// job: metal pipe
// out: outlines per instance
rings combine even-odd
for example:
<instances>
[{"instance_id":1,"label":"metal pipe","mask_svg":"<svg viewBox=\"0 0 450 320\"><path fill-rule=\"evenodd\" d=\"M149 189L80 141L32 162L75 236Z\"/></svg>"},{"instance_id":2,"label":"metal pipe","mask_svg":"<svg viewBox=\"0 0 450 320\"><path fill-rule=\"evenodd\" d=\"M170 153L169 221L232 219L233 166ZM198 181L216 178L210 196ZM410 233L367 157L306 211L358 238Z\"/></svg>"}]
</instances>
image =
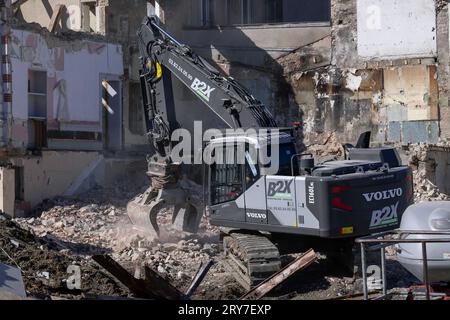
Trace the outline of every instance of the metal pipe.
<instances>
[{"instance_id":1,"label":"metal pipe","mask_svg":"<svg viewBox=\"0 0 450 320\"><path fill-rule=\"evenodd\" d=\"M362 271L361 269L363 281L363 286L364 300L368 300L368 293L367 282L366 265L365 248L363 243L360 244L361 248L361 264Z\"/></svg>"},{"instance_id":2,"label":"metal pipe","mask_svg":"<svg viewBox=\"0 0 450 320\"><path fill-rule=\"evenodd\" d=\"M395 234L400 236L405 235L449 235L450 237L450 232L446 232L423 230L411 230L413 231L405 230L398 230L391 231L387 231L362 237L355 239L356 243L367 242L379 243L382 242L400 242L408 239L384 239L380 240L379 238L384 236L389 235ZM428 242L432 242L431 238ZM421 241L416 241L417 244ZM440 242L442 241L437 241Z\"/></svg>"},{"instance_id":3,"label":"metal pipe","mask_svg":"<svg viewBox=\"0 0 450 320\"><path fill-rule=\"evenodd\" d=\"M189 288L187 290L183 298L187 300L190 299L193 294L201 283L205 277L211 267L214 263L214 261L209 259L208 263L201 265Z\"/></svg>"},{"instance_id":4,"label":"metal pipe","mask_svg":"<svg viewBox=\"0 0 450 320\"><path fill-rule=\"evenodd\" d=\"M430 300L430 294L429 281L428 272L427 253L426 242L424 241L421 242L422 246L422 252L423 266L424 282L426 289L426 300Z\"/></svg>"},{"instance_id":5,"label":"metal pipe","mask_svg":"<svg viewBox=\"0 0 450 320\"><path fill-rule=\"evenodd\" d=\"M385 253L385 249L383 246L380 251L381 251L381 264L382 278L382 282L383 296L385 296L387 295L387 291L386 274L386 264Z\"/></svg>"},{"instance_id":6,"label":"metal pipe","mask_svg":"<svg viewBox=\"0 0 450 320\"><path fill-rule=\"evenodd\" d=\"M421 243L422 241L415 239L381 239L383 240L377 239L365 239L367 240L356 241L356 243L363 243L367 244L372 243ZM426 239L427 244L428 243L446 243L450 242L450 238L444 239L439 239L441 238L437 239Z\"/></svg>"}]
</instances>

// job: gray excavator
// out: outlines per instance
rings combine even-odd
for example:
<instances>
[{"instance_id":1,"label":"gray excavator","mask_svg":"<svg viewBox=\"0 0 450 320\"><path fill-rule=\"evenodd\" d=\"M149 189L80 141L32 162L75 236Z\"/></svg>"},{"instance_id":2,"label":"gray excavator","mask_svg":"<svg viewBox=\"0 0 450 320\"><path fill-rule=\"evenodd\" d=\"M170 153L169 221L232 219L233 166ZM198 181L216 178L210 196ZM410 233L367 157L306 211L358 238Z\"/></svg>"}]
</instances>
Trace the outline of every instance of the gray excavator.
<instances>
[{"instance_id":1,"label":"gray excavator","mask_svg":"<svg viewBox=\"0 0 450 320\"><path fill-rule=\"evenodd\" d=\"M224 263L244 287L251 288L281 268L280 253L288 247L298 250L307 241L324 244L325 248L333 248L341 256L351 256L354 238L397 228L403 213L413 201L412 173L409 167L403 166L395 148L369 148L370 133L363 134L356 145L345 145L347 155L345 160L316 163L313 156L296 152L296 129L279 127L267 108L236 80L223 74L163 29L155 17L146 17L138 31L141 60L140 76L148 137L153 146L154 154L148 156L148 173L151 183L147 191L130 202L127 208L131 220L138 227L159 234L157 215L164 208L173 207L172 222L185 231L196 232L204 211L208 212L211 225L222 227L221 244L224 250ZM179 129L194 130L194 121L202 121L204 131L213 128L218 129L201 146L182 156L183 161L173 156L178 144L170 137ZM175 80L195 95L199 102L195 107L175 101L173 84ZM194 172L193 167L200 167L203 178L199 186L185 177ZM215 161L204 161L199 165L192 159L206 154Z\"/></svg>"}]
</instances>

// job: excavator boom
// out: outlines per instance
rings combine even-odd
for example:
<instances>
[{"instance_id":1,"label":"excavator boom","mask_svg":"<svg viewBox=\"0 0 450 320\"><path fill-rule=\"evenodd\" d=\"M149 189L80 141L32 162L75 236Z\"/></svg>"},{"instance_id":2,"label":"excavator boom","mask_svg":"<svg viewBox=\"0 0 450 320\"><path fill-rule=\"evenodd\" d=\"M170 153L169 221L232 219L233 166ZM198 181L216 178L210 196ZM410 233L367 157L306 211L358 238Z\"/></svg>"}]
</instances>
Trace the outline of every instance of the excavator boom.
<instances>
[{"instance_id":1,"label":"excavator boom","mask_svg":"<svg viewBox=\"0 0 450 320\"><path fill-rule=\"evenodd\" d=\"M133 222L142 229L153 230L158 234L159 230L156 217L160 209L168 205L175 205L173 221L180 219L181 229L192 231L200 218L202 209L200 205L192 203L192 193L180 184L181 164L173 162L171 152L174 146L171 140L171 136L175 129L184 128L193 133L193 121L201 121L204 125L203 130L208 129L208 125L220 130L240 128L277 128L277 123L266 107L243 86L231 77L224 75L204 59L193 52L192 49L178 41L161 27L156 17L146 17L137 32L141 64L140 77L148 139L153 144L155 152L148 159L148 172L152 185L144 194L130 202L128 206L128 214ZM173 77L194 95L201 103L193 107L188 104L175 103L173 84ZM193 186L184 179L183 183Z\"/></svg>"}]
</instances>

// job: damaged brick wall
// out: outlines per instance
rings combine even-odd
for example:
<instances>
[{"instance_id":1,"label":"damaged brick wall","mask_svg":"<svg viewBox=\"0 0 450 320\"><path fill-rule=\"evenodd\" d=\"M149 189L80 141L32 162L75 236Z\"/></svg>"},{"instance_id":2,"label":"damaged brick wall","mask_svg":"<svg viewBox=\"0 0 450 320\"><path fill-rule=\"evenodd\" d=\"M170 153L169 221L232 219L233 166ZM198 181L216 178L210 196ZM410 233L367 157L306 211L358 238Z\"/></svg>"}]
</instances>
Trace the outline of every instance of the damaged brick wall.
<instances>
[{"instance_id":1,"label":"damaged brick wall","mask_svg":"<svg viewBox=\"0 0 450 320\"><path fill-rule=\"evenodd\" d=\"M140 150L147 149L148 143L145 134L140 90L136 90L139 85L138 73L139 65L139 57L137 45L136 32L141 22L147 13L148 0L111 1L105 0L82 1L76 0L51 0L47 1L29 0L17 7L15 17L20 22L36 23L45 28L49 28L50 22L55 15L60 5L62 5L61 13L56 23L54 31L61 34L69 30L80 31L102 35L104 40L121 43L123 50L123 76L122 80L123 102L123 145L125 149Z\"/></svg>"},{"instance_id":2,"label":"damaged brick wall","mask_svg":"<svg viewBox=\"0 0 450 320\"><path fill-rule=\"evenodd\" d=\"M449 69L450 61L449 50L450 46L449 41L449 15L448 0L437 0L436 11L437 9L437 32L438 54L438 61L437 68L438 76L437 78L439 90L439 97L440 133L442 139L450 139L450 125L449 88L450 84L449 79Z\"/></svg>"},{"instance_id":3,"label":"damaged brick wall","mask_svg":"<svg viewBox=\"0 0 450 320\"><path fill-rule=\"evenodd\" d=\"M299 48L294 52L278 59L283 68L285 77L292 89L293 101L291 108L299 109L303 119L303 129L306 143L312 143L322 136L335 132L342 141L354 142L362 131L371 130L374 134L374 140L381 143L392 143L437 142L439 135L439 106L441 111L441 129L444 136L449 122L445 114L448 102L448 14L446 1L436 1L435 6L428 1L421 0L406 8L404 2L380 0L332 0L331 24L331 33L328 46L323 46L324 40ZM416 24L425 29L420 34L412 35L406 33L411 28L409 19L417 19ZM390 19L392 14L397 14L397 22ZM407 42L408 46L403 45L403 41Z\"/></svg>"}]
</instances>

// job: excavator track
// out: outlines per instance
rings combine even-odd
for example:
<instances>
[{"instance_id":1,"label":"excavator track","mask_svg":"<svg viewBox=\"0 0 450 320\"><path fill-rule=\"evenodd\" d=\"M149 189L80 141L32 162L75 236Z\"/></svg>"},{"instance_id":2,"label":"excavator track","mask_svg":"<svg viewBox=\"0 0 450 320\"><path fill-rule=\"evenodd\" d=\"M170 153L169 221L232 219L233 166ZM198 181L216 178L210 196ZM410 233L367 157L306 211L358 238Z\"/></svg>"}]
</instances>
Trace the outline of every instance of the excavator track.
<instances>
[{"instance_id":1,"label":"excavator track","mask_svg":"<svg viewBox=\"0 0 450 320\"><path fill-rule=\"evenodd\" d=\"M239 284L243 286L246 290L250 290L276 272L280 270L281 264L279 250L268 238L261 234L253 234L234 232L223 236L223 248L225 257L222 263L227 270L232 274Z\"/></svg>"}]
</instances>

